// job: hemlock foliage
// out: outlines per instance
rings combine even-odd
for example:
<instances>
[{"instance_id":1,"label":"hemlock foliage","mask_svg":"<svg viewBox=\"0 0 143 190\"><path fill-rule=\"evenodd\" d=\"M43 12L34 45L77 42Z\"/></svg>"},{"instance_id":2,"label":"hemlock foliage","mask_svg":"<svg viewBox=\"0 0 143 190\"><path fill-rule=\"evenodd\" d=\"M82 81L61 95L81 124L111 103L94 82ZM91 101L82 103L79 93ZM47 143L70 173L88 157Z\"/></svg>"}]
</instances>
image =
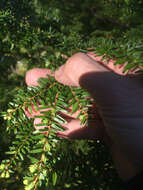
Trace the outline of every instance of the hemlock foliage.
<instances>
[{"instance_id":1,"label":"hemlock foliage","mask_svg":"<svg viewBox=\"0 0 143 190\"><path fill-rule=\"evenodd\" d=\"M101 143L95 141L71 140L65 140L57 138L54 134L55 129L63 130L59 123L65 122L63 118L59 115L59 111L67 111L68 107L72 106L73 113L80 109L80 113L78 117L83 124L88 120L88 106L92 104L92 100L84 97L89 97L88 93L82 89L64 86L58 83L51 77L39 80L40 87L26 87L24 80L25 72L29 69L37 67L48 68L54 71L66 61L65 57L68 57L79 51L83 52L94 51L99 55L104 55L105 59L113 58L117 60L116 64L121 64L128 62L124 70L129 70L136 66L143 67L142 59L143 51L143 2L138 0L73 0L69 1L63 0L0 0L0 68L1 72L0 79L0 108L1 114L0 119L1 123L0 132L0 153L1 157L0 172L0 185L1 189L36 190L60 190L67 189L82 190L123 189L123 188L114 168L109 154L107 148ZM52 129L49 127L46 134L40 133L46 129L36 130L33 126L33 119L29 119L24 113L27 106L32 113L32 105L36 110L48 108L50 109L37 117L42 119L39 126L52 126ZM37 101L43 106L38 108Z\"/></svg>"}]
</instances>

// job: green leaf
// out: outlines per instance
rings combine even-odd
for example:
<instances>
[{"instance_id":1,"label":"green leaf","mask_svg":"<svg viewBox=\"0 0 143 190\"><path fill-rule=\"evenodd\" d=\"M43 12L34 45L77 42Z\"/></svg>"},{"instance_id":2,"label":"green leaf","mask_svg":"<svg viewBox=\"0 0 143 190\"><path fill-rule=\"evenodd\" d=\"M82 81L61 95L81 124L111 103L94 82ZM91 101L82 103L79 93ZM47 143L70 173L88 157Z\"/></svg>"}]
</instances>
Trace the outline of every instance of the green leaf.
<instances>
[{"instance_id":1,"label":"green leaf","mask_svg":"<svg viewBox=\"0 0 143 190\"><path fill-rule=\"evenodd\" d=\"M77 103L73 105L72 108L72 114L76 112L78 110L79 106L79 104Z\"/></svg>"},{"instance_id":2,"label":"green leaf","mask_svg":"<svg viewBox=\"0 0 143 190\"><path fill-rule=\"evenodd\" d=\"M21 139L24 137L21 135L16 135L16 138Z\"/></svg>"},{"instance_id":3,"label":"green leaf","mask_svg":"<svg viewBox=\"0 0 143 190\"><path fill-rule=\"evenodd\" d=\"M54 120L55 122L60 123L65 123L67 121L64 119L60 116L59 115L55 115Z\"/></svg>"},{"instance_id":4,"label":"green leaf","mask_svg":"<svg viewBox=\"0 0 143 190\"><path fill-rule=\"evenodd\" d=\"M80 116L81 123L80 124L82 125L86 123L87 119L83 114L82 116Z\"/></svg>"},{"instance_id":5,"label":"green leaf","mask_svg":"<svg viewBox=\"0 0 143 190\"><path fill-rule=\"evenodd\" d=\"M57 130L62 130L63 132L63 128L59 123L53 122L51 126L53 126L51 127Z\"/></svg>"},{"instance_id":6,"label":"green leaf","mask_svg":"<svg viewBox=\"0 0 143 190\"><path fill-rule=\"evenodd\" d=\"M29 170L32 174L33 173L37 170L37 165L35 164L29 166Z\"/></svg>"},{"instance_id":7,"label":"green leaf","mask_svg":"<svg viewBox=\"0 0 143 190\"><path fill-rule=\"evenodd\" d=\"M43 115L37 115L33 117L36 118L40 118L44 119L46 117Z\"/></svg>"},{"instance_id":8,"label":"green leaf","mask_svg":"<svg viewBox=\"0 0 143 190\"><path fill-rule=\"evenodd\" d=\"M40 161L36 158L31 156L30 156L27 157L33 162L31 163L36 163Z\"/></svg>"},{"instance_id":9,"label":"green leaf","mask_svg":"<svg viewBox=\"0 0 143 190\"><path fill-rule=\"evenodd\" d=\"M116 65L120 64L120 65L125 63L127 61L125 59L121 58L120 58L113 64Z\"/></svg>"},{"instance_id":10,"label":"green leaf","mask_svg":"<svg viewBox=\"0 0 143 190\"><path fill-rule=\"evenodd\" d=\"M32 190L34 186L34 183L31 183L25 187L25 190Z\"/></svg>"},{"instance_id":11,"label":"green leaf","mask_svg":"<svg viewBox=\"0 0 143 190\"><path fill-rule=\"evenodd\" d=\"M48 153L51 149L51 147L49 143L48 142L45 146L47 152L48 150Z\"/></svg>"},{"instance_id":12,"label":"green leaf","mask_svg":"<svg viewBox=\"0 0 143 190\"><path fill-rule=\"evenodd\" d=\"M42 106L37 109L39 110L48 109L52 107L50 106ZM50 111L52 110L48 110L46 111Z\"/></svg>"},{"instance_id":13,"label":"green leaf","mask_svg":"<svg viewBox=\"0 0 143 190\"><path fill-rule=\"evenodd\" d=\"M21 149L21 152L24 154L26 154L26 151L23 149Z\"/></svg>"},{"instance_id":14,"label":"green leaf","mask_svg":"<svg viewBox=\"0 0 143 190\"><path fill-rule=\"evenodd\" d=\"M38 123L40 124L35 124L36 127L40 127L48 125L49 124L43 123ZM35 132L35 134L36 134L36 133Z\"/></svg>"},{"instance_id":15,"label":"green leaf","mask_svg":"<svg viewBox=\"0 0 143 190\"><path fill-rule=\"evenodd\" d=\"M57 173L55 171L52 175L52 180L54 187L56 185L57 179Z\"/></svg>"},{"instance_id":16,"label":"green leaf","mask_svg":"<svg viewBox=\"0 0 143 190\"><path fill-rule=\"evenodd\" d=\"M19 152L18 154L21 159L21 160L25 160L24 159L23 155Z\"/></svg>"},{"instance_id":17,"label":"green leaf","mask_svg":"<svg viewBox=\"0 0 143 190\"><path fill-rule=\"evenodd\" d=\"M23 111L20 109L18 109L19 117L22 118L23 118Z\"/></svg>"},{"instance_id":18,"label":"green leaf","mask_svg":"<svg viewBox=\"0 0 143 190\"><path fill-rule=\"evenodd\" d=\"M68 107L69 107L76 103L78 101L74 98L73 98L68 105Z\"/></svg>"},{"instance_id":19,"label":"green leaf","mask_svg":"<svg viewBox=\"0 0 143 190\"><path fill-rule=\"evenodd\" d=\"M35 100L31 101L33 102L36 113L38 110L38 104Z\"/></svg>"},{"instance_id":20,"label":"green leaf","mask_svg":"<svg viewBox=\"0 0 143 190\"><path fill-rule=\"evenodd\" d=\"M123 72L127 72L125 71L130 70L137 65L134 63L135 64L131 63L128 63L124 68Z\"/></svg>"},{"instance_id":21,"label":"green leaf","mask_svg":"<svg viewBox=\"0 0 143 190\"><path fill-rule=\"evenodd\" d=\"M124 0L126 4L129 4L130 0Z\"/></svg>"},{"instance_id":22,"label":"green leaf","mask_svg":"<svg viewBox=\"0 0 143 190\"><path fill-rule=\"evenodd\" d=\"M37 153L40 153L44 150L42 149L34 149L36 150L32 150L29 152L33 154Z\"/></svg>"},{"instance_id":23,"label":"green leaf","mask_svg":"<svg viewBox=\"0 0 143 190\"><path fill-rule=\"evenodd\" d=\"M17 145L21 143L18 141L14 141L13 144L17 144Z\"/></svg>"},{"instance_id":24,"label":"green leaf","mask_svg":"<svg viewBox=\"0 0 143 190\"><path fill-rule=\"evenodd\" d=\"M71 100L73 98L73 94L70 92L67 97L66 100L68 103L70 99Z\"/></svg>"},{"instance_id":25,"label":"green leaf","mask_svg":"<svg viewBox=\"0 0 143 190\"><path fill-rule=\"evenodd\" d=\"M15 154L17 152L15 151L10 151L6 152L6 154Z\"/></svg>"},{"instance_id":26,"label":"green leaf","mask_svg":"<svg viewBox=\"0 0 143 190\"><path fill-rule=\"evenodd\" d=\"M65 184L66 189L67 188L70 188L71 186L71 184Z\"/></svg>"},{"instance_id":27,"label":"green leaf","mask_svg":"<svg viewBox=\"0 0 143 190\"><path fill-rule=\"evenodd\" d=\"M28 105L28 109L30 112L31 115L33 112L31 105Z\"/></svg>"},{"instance_id":28,"label":"green leaf","mask_svg":"<svg viewBox=\"0 0 143 190\"><path fill-rule=\"evenodd\" d=\"M63 112L68 113L68 112L64 107L57 105L56 106L56 111L60 111Z\"/></svg>"},{"instance_id":29,"label":"green leaf","mask_svg":"<svg viewBox=\"0 0 143 190\"><path fill-rule=\"evenodd\" d=\"M36 134L38 135L34 135L33 134L32 139L43 139L44 137L44 135L42 134Z\"/></svg>"}]
</instances>

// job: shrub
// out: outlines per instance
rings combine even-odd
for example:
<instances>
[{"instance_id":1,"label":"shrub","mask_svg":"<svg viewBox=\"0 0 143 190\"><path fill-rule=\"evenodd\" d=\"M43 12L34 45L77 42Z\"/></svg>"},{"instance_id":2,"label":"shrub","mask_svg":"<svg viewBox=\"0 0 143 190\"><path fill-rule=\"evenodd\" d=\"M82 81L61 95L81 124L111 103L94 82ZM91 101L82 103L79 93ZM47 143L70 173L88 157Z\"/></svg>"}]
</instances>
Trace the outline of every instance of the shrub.
<instances>
[{"instance_id":1,"label":"shrub","mask_svg":"<svg viewBox=\"0 0 143 190\"><path fill-rule=\"evenodd\" d=\"M42 118L42 123L38 126L45 125L52 126L53 128L62 130L61 126L56 122L63 122L63 118L56 112L65 110L71 105L73 114L80 108L81 110L79 117L82 123L86 122L88 118L88 105L93 103L91 99L82 99L90 95L81 88L73 88L64 86L58 83L51 77L39 80L40 87L26 87L24 80L25 72L29 69L37 67L48 68L54 71L65 62L65 56L70 56L79 51L83 52L94 51L99 55L103 55L104 59L112 58L117 60L115 64L128 63L124 69L129 70L136 66L142 67L142 49L143 45L142 38L143 37L142 30L143 26L142 15L142 1L125 0L107 1L102 0L98 1L84 0L86 1L76 0L69 1L63 0L60 1L56 0L47 1L43 0L7 0L9 1L1 0L0 7L0 42L0 68L2 72L0 77L1 81L0 87L1 131L0 154L1 154L0 177L1 189L23 189L28 190L35 189L54 189L58 190L65 189L89 189L93 190L102 189L122 189L121 183L113 166L107 147L98 141L78 140L65 140L57 138L52 130L46 135L40 132L46 129L35 130L33 126L33 119L29 119L25 114L25 106L32 112L32 104L37 109L51 108L51 111L46 111L41 115L36 118ZM42 107L38 107L37 101L39 101Z\"/></svg>"}]
</instances>

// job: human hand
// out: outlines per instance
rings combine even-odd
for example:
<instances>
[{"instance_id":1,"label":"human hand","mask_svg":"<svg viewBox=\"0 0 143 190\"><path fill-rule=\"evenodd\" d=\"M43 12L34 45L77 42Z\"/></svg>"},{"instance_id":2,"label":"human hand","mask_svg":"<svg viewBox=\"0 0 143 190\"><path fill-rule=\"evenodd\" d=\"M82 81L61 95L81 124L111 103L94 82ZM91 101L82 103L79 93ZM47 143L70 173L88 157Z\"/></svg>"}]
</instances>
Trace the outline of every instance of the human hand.
<instances>
[{"instance_id":1,"label":"human hand","mask_svg":"<svg viewBox=\"0 0 143 190\"><path fill-rule=\"evenodd\" d=\"M80 53L78 53L76 54L70 58L68 60L65 65L61 66L62 70L62 75L58 77L59 69L55 72L55 77L58 81L63 83L64 84L70 85L79 86L80 77L84 75L93 72L95 72L97 76L99 72L102 75L103 72L111 74L111 70L112 70L116 73L122 75L122 71L123 69L120 65L120 68L116 66L114 67L113 65L114 61L112 60L108 63L109 70L104 62L101 63L101 56L96 57L95 58L93 53L88 53L88 57L86 54ZM106 106L106 103L111 102L110 99L108 102L108 100L113 92L112 87L113 82L116 86L116 82L115 77L111 82L110 86L106 86L107 85L103 84L103 87L99 89L99 85L98 86L98 90L96 93L97 95L96 100L97 98L97 103L99 103L99 111L101 110L100 108L103 107L103 111ZM53 76L54 74L51 74L51 71L48 69L44 69L36 68L27 72L26 77L26 81L27 85L38 85L37 80L41 77L46 77L47 74ZM102 125L106 125L107 124L106 120L107 121L106 117L104 117L104 113L102 117L104 120L104 124L102 121ZM74 131L74 126L73 128L69 125L71 129L69 130L68 131L68 135L70 131L72 133L72 128ZM110 112L107 113L114 116L115 113L112 110L111 114ZM122 104L119 106L119 112L123 114L123 109L121 112L120 107ZM65 132L64 136L65 138L67 134L66 129ZM104 94L104 90L106 90L106 87L108 87L108 91L107 90ZM113 98L112 100L111 109L113 105ZM67 137L71 138L71 134L67 136ZM101 80L97 83L100 84L101 86ZM82 136L86 136L83 133L81 136L82 139ZM108 97L106 92L108 92L109 96ZM89 93L92 90L90 89L89 89ZM89 85L89 88L92 83L93 82ZM121 90L117 87L119 91ZM111 118L109 121L113 120ZM34 122L37 123L37 120ZM95 134L95 138L96 138L96 134L94 133ZM104 76L101 78L105 78ZM100 92L99 94L98 96L98 92ZM73 134L72 136L74 139ZM94 89L94 88L95 87L91 88ZM124 113L123 116L124 118ZM118 125L118 120L117 123ZM108 129L107 127L106 130Z\"/></svg>"},{"instance_id":2,"label":"human hand","mask_svg":"<svg viewBox=\"0 0 143 190\"><path fill-rule=\"evenodd\" d=\"M60 82L66 85L76 86L80 86L84 88L89 91L92 97L96 99L96 104L100 113L100 117L102 117L105 134L109 135L111 142L114 142L114 148L112 148L114 155L117 155L115 159L117 162L118 171L122 174L119 176L125 176L124 179L133 176L142 166L143 155L142 146L143 135L142 130L143 121L142 120L143 111L142 94L143 92L142 83L139 77L135 75L135 69L128 76L123 76L121 67L116 67L114 68L112 59L106 67L104 63L99 61L99 57L94 58L92 54L88 55L79 53L73 56L67 61L65 65L61 66L62 69L57 70L55 73L55 78ZM70 123L66 128L65 132L61 134L65 137L73 137L81 128L81 126L75 126ZM34 80L35 80L42 75L39 72ZM62 70L61 75L59 75L59 70ZM49 74L49 70L47 70L47 74ZM96 138L96 133L94 133L94 134ZM32 73L31 77L34 75ZM132 78L129 76L134 76ZM40 72L42 73L42 69Z\"/></svg>"},{"instance_id":3,"label":"human hand","mask_svg":"<svg viewBox=\"0 0 143 190\"><path fill-rule=\"evenodd\" d=\"M92 72L98 72L102 71L107 72L113 71L113 72L123 76L135 76L135 73L140 69L137 67L135 67L130 70L123 73L123 69L127 64L127 63L115 65L114 64L116 60L111 60L113 59L108 60L108 64L105 59L103 62L103 56L94 56L96 55L92 52L87 52L89 53L77 53L68 59L67 58L67 62L58 69L55 73L55 77L57 81L63 84L71 86L80 86L79 81L81 76L87 73Z\"/></svg>"},{"instance_id":4,"label":"human hand","mask_svg":"<svg viewBox=\"0 0 143 190\"><path fill-rule=\"evenodd\" d=\"M99 57L94 57L93 54L87 54L79 53L74 55L61 67L55 72L55 76L56 80L66 85L77 86L83 87L84 89L88 90L91 95L95 100L106 131L114 145L113 146L112 151L116 158L113 160L116 160L119 173L123 176L124 179L130 178L132 176L142 168L143 168L143 151L142 147L143 141L143 132L142 128L143 122L143 103L142 99L143 89L143 85L139 75L135 73L140 69L138 68L133 68L130 72L122 73L124 65L123 67L119 66L114 66L114 62L112 59L107 65L100 61ZM69 130L68 128L64 135L66 136Z\"/></svg>"}]
</instances>

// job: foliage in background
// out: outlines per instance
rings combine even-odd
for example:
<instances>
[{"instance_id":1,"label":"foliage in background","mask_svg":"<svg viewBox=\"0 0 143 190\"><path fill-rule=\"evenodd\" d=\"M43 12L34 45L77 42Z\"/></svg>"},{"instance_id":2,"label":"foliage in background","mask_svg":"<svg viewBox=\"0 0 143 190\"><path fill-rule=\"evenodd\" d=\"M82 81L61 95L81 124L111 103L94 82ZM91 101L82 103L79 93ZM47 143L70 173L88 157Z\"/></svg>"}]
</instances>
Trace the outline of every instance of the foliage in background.
<instances>
[{"instance_id":1,"label":"foliage in background","mask_svg":"<svg viewBox=\"0 0 143 190\"><path fill-rule=\"evenodd\" d=\"M131 69L136 66L142 67L143 31L143 2L136 0L87 0L83 1L79 0L73 0L69 1L63 0L1 0L0 5L0 68L1 72L0 79L0 106L1 116L5 114L4 118L0 117L1 124L0 129L0 156L1 160L0 171L0 185L3 190L12 189L44 189L55 190L72 189L76 190L85 189L91 190L106 189L123 189L112 164L110 156L106 147L102 144L95 141L74 141L57 139L52 132L47 136L42 134L34 129L33 124L33 119L29 119L25 116L24 111L25 106L31 107L32 101L36 109L40 109L36 105L37 99L45 109L47 105L53 110L44 113L43 120L43 125L51 125L55 128L60 128L59 122L64 122L62 118L56 112L60 110L66 111L65 107L72 105L72 111L74 112L78 109L84 110L79 117L83 123L87 120L87 106L92 103L88 98L85 102L84 96L88 96L87 92L80 89L66 87L59 84L52 78L41 80L41 87L33 88L27 88L24 82L24 75L27 70L36 67L49 68L53 71L66 62L62 55L70 56L79 51L85 52L92 50L101 55L104 55L105 59L113 58L117 60L116 64L128 63L125 69ZM68 102L72 100L71 104Z\"/></svg>"}]
</instances>

